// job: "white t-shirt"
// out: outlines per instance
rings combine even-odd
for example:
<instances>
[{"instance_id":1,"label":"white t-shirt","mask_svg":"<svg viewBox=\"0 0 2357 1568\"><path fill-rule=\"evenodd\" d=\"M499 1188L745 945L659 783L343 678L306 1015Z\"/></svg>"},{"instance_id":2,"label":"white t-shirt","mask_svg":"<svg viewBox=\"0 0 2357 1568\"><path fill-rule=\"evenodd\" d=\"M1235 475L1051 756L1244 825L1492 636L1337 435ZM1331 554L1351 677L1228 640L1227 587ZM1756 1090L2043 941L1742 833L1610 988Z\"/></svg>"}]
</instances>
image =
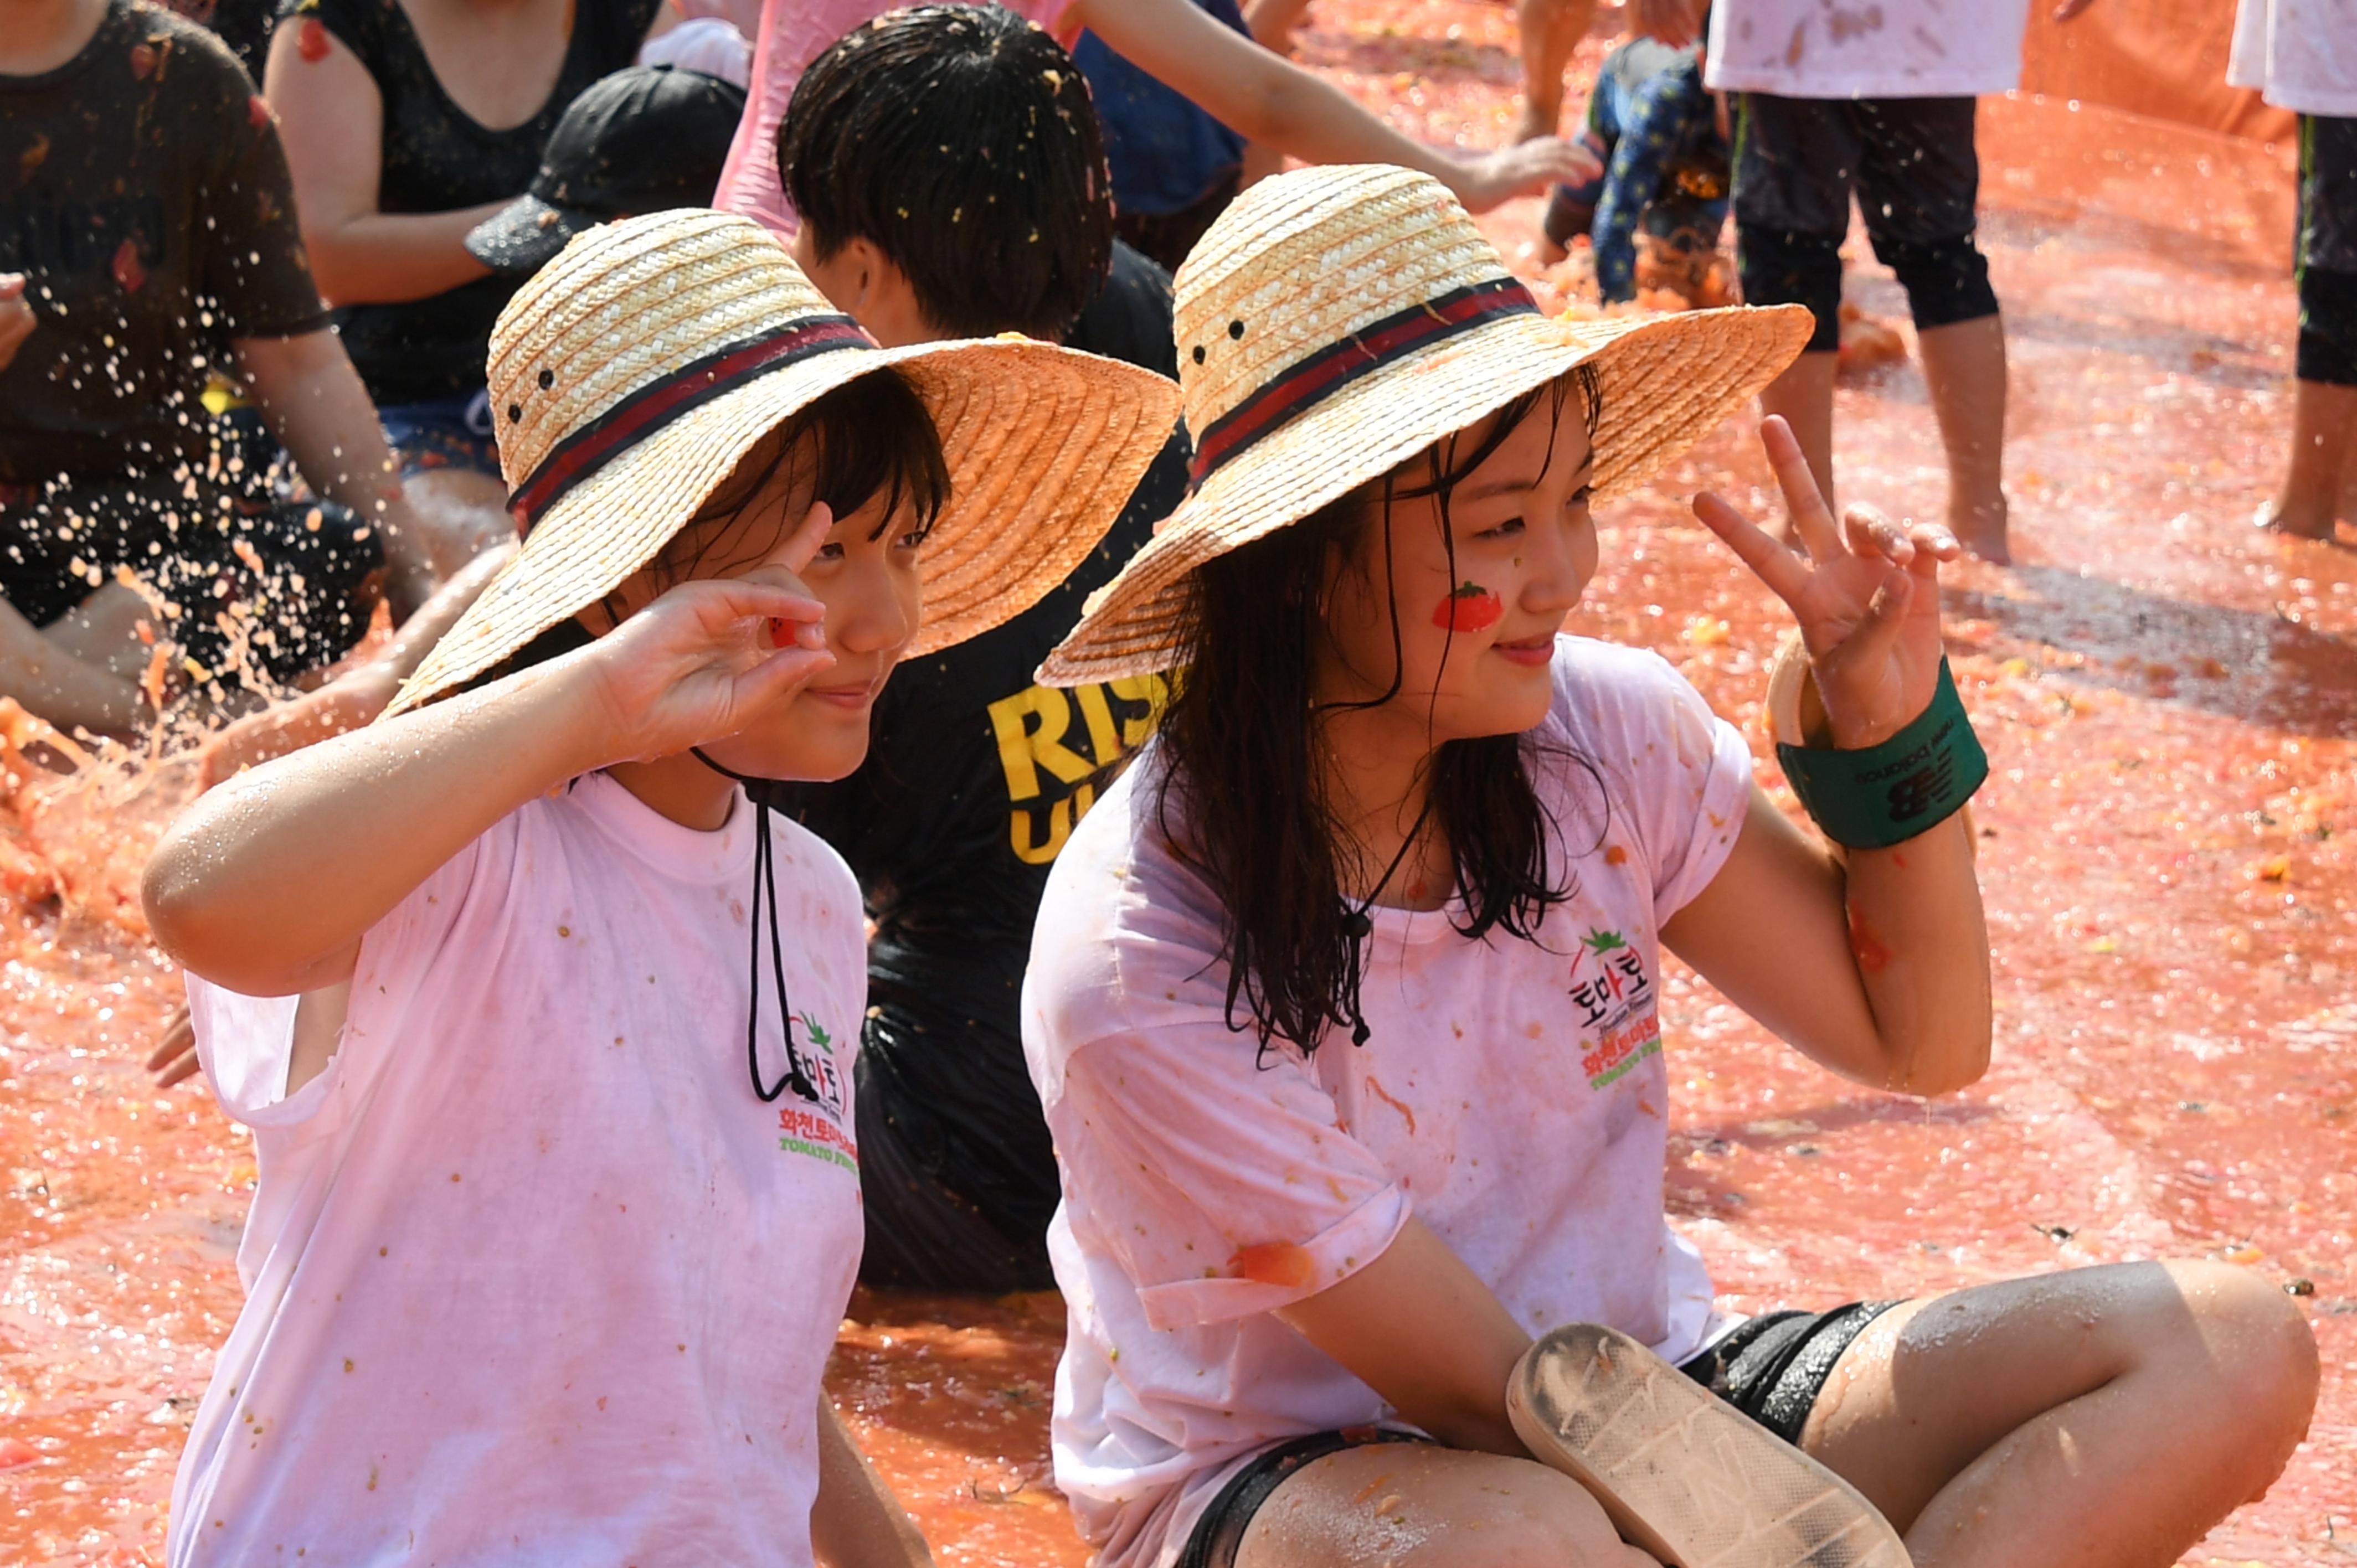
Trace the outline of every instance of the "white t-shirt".
<instances>
[{"instance_id":1,"label":"white t-shirt","mask_svg":"<svg viewBox=\"0 0 2357 1568\"><path fill-rule=\"evenodd\" d=\"M1549 868L1577 893L1548 914L1534 943L1497 933L1476 944L1450 926L1463 912L1373 908L1361 1000L1372 1034L1363 1048L1332 1032L1309 1058L1281 1046L1259 1063L1256 1035L1226 1026L1221 911L1207 886L1171 854L1157 813L1158 747L1124 777L1076 830L1049 877L1023 995L1027 1055L1058 1149L1064 1194L1049 1244L1070 1317L1052 1421L1055 1475L1104 1568L1162 1568L1232 1468L1275 1441L1396 1418L1378 1394L1269 1315L1372 1263L1415 1209L1534 1334L1572 1320L1607 1322L1680 1359L1700 1348L1711 1323L1711 1288L1700 1258L1663 1220L1667 1081L1658 1020L1660 924L1707 885L1729 854L1745 812L1752 762L1743 740L1657 655L1567 636L1556 644L1554 710L1535 735L1534 780L1558 830Z\"/></svg>"},{"instance_id":2,"label":"white t-shirt","mask_svg":"<svg viewBox=\"0 0 2357 1568\"><path fill-rule=\"evenodd\" d=\"M2008 91L2019 85L2029 0L1718 0L1711 11L1706 79L1711 88L1813 99L1979 96Z\"/></svg>"},{"instance_id":3,"label":"white t-shirt","mask_svg":"<svg viewBox=\"0 0 2357 1568\"><path fill-rule=\"evenodd\" d=\"M740 793L722 832L699 832L667 820L596 773L507 816L432 875L363 939L340 1046L325 1073L285 1094L296 998L250 999L190 978L201 1058L226 1112L253 1128L261 1174L238 1264L249 1294L199 1411L177 1478L167 1554L173 1566L266 1563L809 1565L820 1384L863 1243L850 1089L866 985L858 889L840 857L800 827L780 821L772 832L794 1041L819 1099L755 1097L745 1049L754 812ZM772 993L764 997L761 1050L769 1082L787 1070Z\"/></svg>"},{"instance_id":4,"label":"white t-shirt","mask_svg":"<svg viewBox=\"0 0 2357 1568\"><path fill-rule=\"evenodd\" d=\"M2227 75L2229 85L2261 89L2267 103L2302 114L2357 118L2357 0L2240 0Z\"/></svg>"}]
</instances>

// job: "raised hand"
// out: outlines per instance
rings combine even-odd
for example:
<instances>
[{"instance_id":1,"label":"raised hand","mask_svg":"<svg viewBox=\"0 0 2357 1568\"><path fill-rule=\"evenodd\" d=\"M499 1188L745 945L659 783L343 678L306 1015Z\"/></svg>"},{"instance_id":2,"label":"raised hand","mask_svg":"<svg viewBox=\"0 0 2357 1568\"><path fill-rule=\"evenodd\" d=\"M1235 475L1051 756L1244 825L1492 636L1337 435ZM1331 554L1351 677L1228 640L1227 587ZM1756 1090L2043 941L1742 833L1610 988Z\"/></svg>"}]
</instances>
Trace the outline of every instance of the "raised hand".
<instances>
[{"instance_id":1,"label":"raised hand","mask_svg":"<svg viewBox=\"0 0 2357 1568\"><path fill-rule=\"evenodd\" d=\"M1538 193L1557 183L1577 184L1595 178L1602 172L1602 163L1581 142L1544 135L1464 161L1447 181L1469 212L1484 212L1514 197Z\"/></svg>"},{"instance_id":2,"label":"raised hand","mask_svg":"<svg viewBox=\"0 0 2357 1568\"><path fill-rule=\"evenodd\" d=\"M824 541L834 521L823 503L813 505L802 525L773 556L740 576L683 582L654 599L576 657L596 687L616 761L665 757L734 734L834 663L823 630L824 608L796 575Z\"/></svg>"},{"instance_id":3,"label":"raised hand","mask_svg":"<svg viewBox=\"0 0 2357 1568\"><path fill-rule=\"evenodd\" d=\"M1838 747L1857 750L1883 741L1918 717L1932 701L1943 653L1937 574L1940 564L1959 558L1961 547L1946 528L1925 523L1904 529L1870 508L1852 506L1838 523L1826 506L1790 427L1774 415L1762 424L1761 441L1809 559L1805 562L1745 518L1723 498L1708 491L1695 498L1693 510L1793 611Z\"/></svg>"}]
</instances>

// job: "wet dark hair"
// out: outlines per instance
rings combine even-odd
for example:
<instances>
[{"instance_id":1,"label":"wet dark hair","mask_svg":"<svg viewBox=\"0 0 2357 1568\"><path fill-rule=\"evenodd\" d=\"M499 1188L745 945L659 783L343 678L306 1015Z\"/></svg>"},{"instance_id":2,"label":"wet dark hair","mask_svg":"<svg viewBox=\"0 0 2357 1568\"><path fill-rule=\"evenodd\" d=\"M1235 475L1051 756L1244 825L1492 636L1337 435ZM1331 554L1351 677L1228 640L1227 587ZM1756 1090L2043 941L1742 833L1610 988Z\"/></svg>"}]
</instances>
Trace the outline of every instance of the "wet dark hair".
<instances>
[{"instance_id":1,"label":"wet dark hair","mask_svg":"<svg viewBox=\"0 0 2357 1568\"><path fill-rule=\"evenodd\" d=\"M1318 731L1325 713L1379 706L1397 696L1404 672L1397 605L1390 612L1394 664L1390 689L1367 702L1320 705L1312 693L1313 660L1324 628L1326 568L1332 556L1369 564L1380 552L1388 582L1394 500L1434 496L1455 581L1449 509L1453 490L1535 412L1557 421L1575 389L1592 438L1601 405L1593 370L1584 367L1508 404L1477 442L1452 435L1385 476L1300 521L1216 558L1194 573L1178 680L1159 732L1167 761L1157 804L1159 826L1180 857L1205 877L1223 908L1228 1026L1314 1052L1328 1028L1360 1029L1361 940L1351 933L1340 874L1354 852L1318 766ZM1598 844L1606 809L1600 781L1585 761L1527 733L1445 741L1428 760L1429 823L1451 847L1456 888L1465 897L1464 936L1479 941L1495 929L1531 940L1549 907L1569 898L1572 884L1557 882L1548 846L1558 828L1531 782L1534 760L1581 768L1595 785Z\"/></svg>"},{"instance_id":2,"label":"wet dark hair","mask_svg":"<svg viewBox=\"0 0 2357 1568\"><path fill-rule=\"evenodd\" d=\"M1059 341L1101 286L1111 263L1114 212L1099 121L1079 67L1049 34L998 5L933 5L894 11L849 33L816 59L796 85L778 135L777 156L786 189L823 261L857 237L870 241L907 276L926 322L949 336L986 337L1006 329Z\"/></svg>"},{"instance_id":3,"label":"wet dark hair","mask_svg":"<svg viewBox=\"0 0 2357 1568\"><path fill-rule=\"evenodd\" d=\"M887 499L877 533L911 510L920 531L929 531L950 499L951 481L937 427L913 386L888 365L828 392L787 419L753 448L649 565L662 589L700 575L722 575L753 564L775 547L776 536L749 542L743 559L710 560L711 543L723 526L790 464L837 518L849 516L884 491ZM568 618L460 690L470 690L572 651L596 639L577 619ZM789 531L802 520L780 513L777 528Z\"/></svg>"}]
</instances>

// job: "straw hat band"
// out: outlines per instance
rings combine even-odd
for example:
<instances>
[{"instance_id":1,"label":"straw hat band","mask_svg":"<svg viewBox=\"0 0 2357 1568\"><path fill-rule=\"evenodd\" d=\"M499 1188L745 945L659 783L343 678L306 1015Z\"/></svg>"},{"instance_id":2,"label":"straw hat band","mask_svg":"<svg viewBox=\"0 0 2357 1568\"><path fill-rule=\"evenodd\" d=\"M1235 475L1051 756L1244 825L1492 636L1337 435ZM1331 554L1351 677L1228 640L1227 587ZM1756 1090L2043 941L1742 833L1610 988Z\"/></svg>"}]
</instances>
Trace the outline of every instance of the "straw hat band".
<instances>
[{"instance_id":1,"label":"straw hat band","mask_svg":"<svg viewBox=\"0 0 2357 1568\"><path fill-rule=\"evenodd\" d=\"M1191 465L1192 489L1265 436L1362 378L1394 365L1412 354L1505 317L1540 314L1535 300L1522 282L1508 276L1461 286L1380 318L1296 362L1247 396L1200 432Z\"/></svg>"},{"instance_id":2,"label":"straw hat band","mask_svg":"<svg viewBox=\"0 0 2357 1568\"><path fill-rule=\"evenodd\" d=\"M605 466L615 456L694 409L755 380L823 353L853 348L876 349L875 341L847 315L813 314L799 317L774 332L722 349L630 390L609 408L579 426L557 444L513 493L510 505L521 533L527 533L546 510Z\"/></svg>"}]
</instances>

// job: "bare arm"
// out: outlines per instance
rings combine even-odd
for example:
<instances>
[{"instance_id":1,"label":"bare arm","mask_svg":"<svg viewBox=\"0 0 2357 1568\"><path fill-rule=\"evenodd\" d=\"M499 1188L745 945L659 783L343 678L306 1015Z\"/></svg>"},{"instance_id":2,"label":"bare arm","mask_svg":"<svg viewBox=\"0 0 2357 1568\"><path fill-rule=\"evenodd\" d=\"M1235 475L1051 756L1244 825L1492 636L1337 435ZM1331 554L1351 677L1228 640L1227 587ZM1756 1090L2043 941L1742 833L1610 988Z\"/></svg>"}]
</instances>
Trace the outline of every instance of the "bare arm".
<instances>
[{"instance_id":1,"label":"bare arm","mask_svg":"<svg viewBox=\"0 0 2357 1568\"><path fill-rule=\"evenodd\" d=\"M297 17L280 26L274 37L265 70L265 95L279 116L305 242L318 287L335 304L404 302L431 296L488 274L488 270L463 249L463 237L504 203L433 214L386 214L378 210L382 104L376 82L355 55L314 18Z\"/></svg>"},{"instance_id":2,"label":"bare arm","mask_svg":"<svg viewBox=\"0 0 2357 1568\"><path fill-rule=\"evenodd\" d=\"M1755 789L1735 850L1707 888L1663 926L1663 940L1738 1006L1821 1065L1852 1080L1888 1090L1930 1095L1953 1091L1977 1080L1987 1066L1991 1028L1987 937L1963 815L1893 849L1848 852L1846 871L1821 841L1804 833Z\"/></svg>"},{"instance_id":3,"label":"bare arm","mask_svg":"<svg viewBox=\"0 0 2357 1568\"><path fill-rule=\"evenodd\" d=\"M1449 1446L1521 1457L1529 1455L1510 1424L1505 1396L1511 1371L1533 1339L1487 1287L1422 1220L1411 1218L1380 1258L1329 1288L1277 1312L1275 1316L1378 1392L1403 1418Z\"/></svg>"},{"instance_id":4,"label":"bare arm","mask_svg":"<svg viewBox=\"0 0 2357 1568\"><path fill-rule=\"evenodd\" d=\"M842 1424L823 1390L818 1401L819 1487L811 1517L813 1548L823 1568L931 1568L933 1560L924 1538Z\"/></svg>"},{"instance_id":5,"label":"bare arm","mask_svg":"<svg viewBox=\"0 0 2357 1568\"><path fill-rule=\"evenodd\" d=\"M360 940L431 874L515 807L569 779L620 760L667 756L727 734L832 663L818 626L823 612L793 575L832 526L825 507L817 506L778 559L737 578L692 581L671 590L591 646L468 693L336 738L242 774L202 796L171 828L149 861L142 886L147 919L159 945L189 970L246 994L278 995L317 990L351 976ZM769 618L798 623L795 642L773 651L757 639Z\"/></svg>"},{"instance_id":6,"label":"bare arm","mask_svg":"<svg viewBox=\"0 0 2357 1568\"><path fill-rule=\"evenodd\" d=\"M425 531L414 525L373 405L334 331L324 329L285 338L247 338L233 343L242 376L299 470L316 489L385 530L387 558L395 570L414 577L440 578L465 563L431 560Z\"/></svg>"},{"instance_id":7,"label":"bare arm","mask_svg":"<svg viewBox=\"0 0 2357 1568\"><path fill-rule=\"evenodd\" d=\"M1877 1087L1924 1094L1953 1091L1978 1079L1988 1063L1992 1018L1987 935L1964 818L1959 813L1893 848L1847 851L1845 861L1798 831L1755 791L1737 848L1708 888L1663 926L1663 939L1742 1007L1828 1069ZM1887 740L1924 711L1934 691L1943 653L1937 571L1958 549L1945 530L1920 525L1910 533L1863 508L1837 523L1824 504L1788 426L1770 418L1761 438L1814 570L1711 494L1696 499L1695 510L1795 612L1837 746L1857 750Z\"/></svg>"},{"instance_id":8,"label":"bare arm","mask_svg":"<svg viewBox=\"0 0 2357 1568\"><path fill-rule=\"evenodd\" d=\"M1591 178L1598 166L1586 149L1550 136L1469 158L1431 147L1391 129L1329 81L1239 35L1185 0L1076 0L1071 15L1114 48L1252 142L1312 163L1387 163L1417 169L1442 180L1470 210L1482 211L1515 195L1537 192L1555 181Z\"/></svg>"}]
</instances>

